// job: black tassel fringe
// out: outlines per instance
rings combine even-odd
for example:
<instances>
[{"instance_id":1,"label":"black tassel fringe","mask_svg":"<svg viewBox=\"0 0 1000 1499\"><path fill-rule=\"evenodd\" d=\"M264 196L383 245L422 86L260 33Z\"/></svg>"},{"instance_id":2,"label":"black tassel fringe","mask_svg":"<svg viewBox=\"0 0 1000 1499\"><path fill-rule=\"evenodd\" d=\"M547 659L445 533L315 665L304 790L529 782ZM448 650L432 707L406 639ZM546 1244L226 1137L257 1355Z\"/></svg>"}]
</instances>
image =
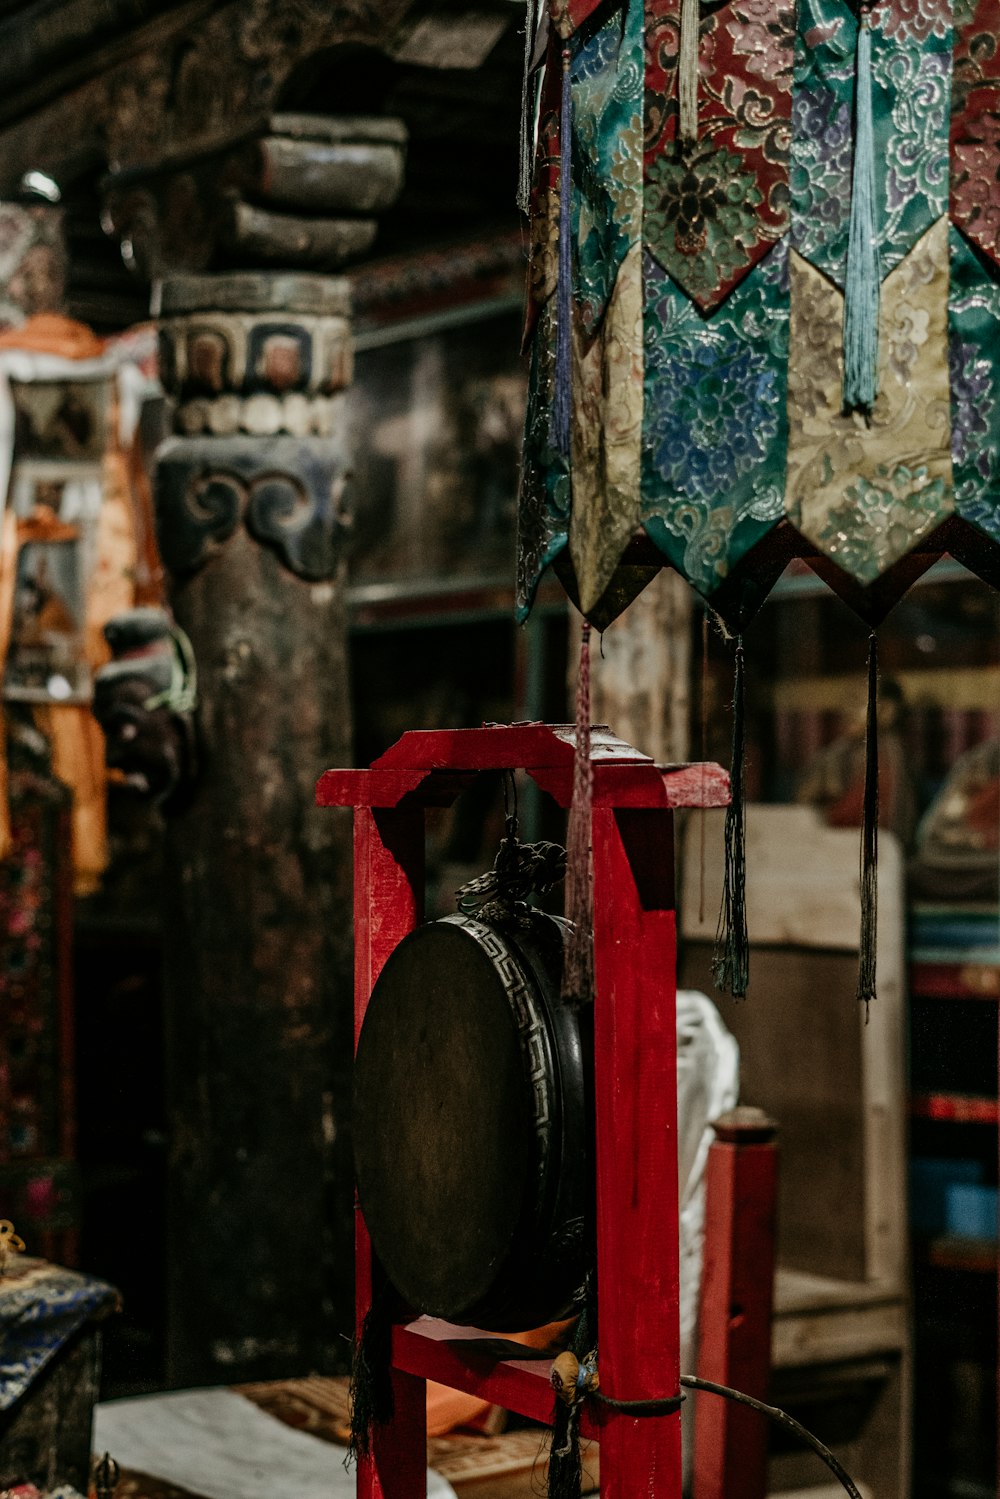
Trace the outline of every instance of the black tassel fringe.
<instances>
[{"instance_id":1,"label":"black tassel fringe","mask_svg":"<svg viewBox=\"0 0 1000 1499\"><path fill-rule=\"evenodd\" d=\"M582 1399L571 1407L557 1393L553 1415L547 1489L547 1499L579 1499L582 1482L582 1463L579 1432L579 1419L583 1404ZM591 1271L587 1276L577 1302L581 1309L567 1348L581 1364L596 1360L597 1332L597 1307L594 1275Z\"/></svg>"},{"instance_id":2,"label":"black tassel fringe","mask_svg":"<svg viewBox=\"0 0 1000 1499\"><path fill-rule=\"evenodd\" d=\"M391 1320L387 1311L385 1294L376 1294L362 1324L360 1335L356 1340L353 1353L350 1389L351 1405L351 1432L349 1450L354 1459L371 1455L373 1427L387 1424L395 1414L391 1374Z\"/></svg>"},{"instance_id":3,"label":"black tassel fringe","mask_svg":"<svg viewBox=\"0 0 1000 1499\"><path fill-rule=\"evenodd\" d=\"M582 1481L582 1464L579 1433L580 1402L572 1406L556 1395L552 1427L547 1489L547 1499L579 1499Z\"/></svg>"},{"instance_id":4,"label":"black tassel fringe","mask_svg":"<svg viewBox=\"0 0 1000 1499\"><path fill-rule=\"evenodd\" d=\"M733 707L732 756L730 776L730 801L725 822L725 863L724 886L712 966L716 988L737 998L745 998L749 982L749 947L745 895L745 699L743 642L740 635L736 643Z\"/></svg>"},{"instance_id":5,"label":"black tassel fringe","mask_svg":"<svg viewBox=\"0 0 1000 1499\"><path fill-rule=\"evenodd\" d=\"M876 996L877 861L878 857L879 791L878 740L878 654L876 634L873 630L869 637L865 775L860 863L861 908L860 951L857 997L866 1007L866 1021L869 1007Z\"/></svg>"}]
</instances>

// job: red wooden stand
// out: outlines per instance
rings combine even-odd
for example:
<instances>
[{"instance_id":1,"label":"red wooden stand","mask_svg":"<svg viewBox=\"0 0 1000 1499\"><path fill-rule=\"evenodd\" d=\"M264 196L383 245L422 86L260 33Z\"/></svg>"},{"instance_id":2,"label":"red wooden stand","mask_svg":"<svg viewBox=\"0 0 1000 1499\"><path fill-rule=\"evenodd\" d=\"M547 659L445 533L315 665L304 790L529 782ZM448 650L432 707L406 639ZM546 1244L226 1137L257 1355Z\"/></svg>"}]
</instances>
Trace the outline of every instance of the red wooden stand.
<instances>
[{"instance_id":1,"label":"red wooden stand","mask_svg":"<svg viewBox=\"0 0 1000 1499\"><path fill-rule=\"evenodd\" d=\"M729 777L715 764L661 768L602 729L592 734L595 939L595 1090L600 1370L602 1393L619 1400L649 1400L674 1395L679 1382L676 1076L676 942L673 834L673 809L726 805ZM480 772L523 769L565 809L571 800L574 729L532 723L470 730L407 733L366 771L328 771L317 785L319 805L355 807L355 1039L375 981L394 946L423 918L425 807L449 804ZM547 1362L494 1360L480 1353L463 1356L459 1342L477 1334L423 1319L393 1329L394 1421L375 1433L373 1456L358 1465L358 1499L418 1499L426 1492L425 1383L428 1377L543 1422L551 1418L553 1399ZM581 1434L601 1440L601 1493L611 1499L681 1499L680 1414L638 1419L600 1404L583 1412ZM356 1307L359 1326L370 1304L373 1255L360 1212L356 1232Z\"/></svg>"}]
</instances>

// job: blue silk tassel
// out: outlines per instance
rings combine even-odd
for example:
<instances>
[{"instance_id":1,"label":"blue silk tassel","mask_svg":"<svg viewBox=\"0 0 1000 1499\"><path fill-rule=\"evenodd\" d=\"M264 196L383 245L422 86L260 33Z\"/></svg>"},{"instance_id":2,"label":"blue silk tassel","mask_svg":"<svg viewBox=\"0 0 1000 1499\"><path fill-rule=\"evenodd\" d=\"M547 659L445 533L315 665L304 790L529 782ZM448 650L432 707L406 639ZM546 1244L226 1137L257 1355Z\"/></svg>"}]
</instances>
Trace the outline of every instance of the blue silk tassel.
<instances>
[{"instance_id":1,"label":"blue silk tassel","mask_svg":"<svg viewBox=\"0 0 1000 1499\"><path fill-rule=\"evenodd\" d=\"M867 8L860 13L856 53L855 86L855 129L850 221L846 269L843 332L843 408L870 414L878 392L878 355L880 284L880 263L875 200L875 175L871 64L871 28Z\"/></svg>"}]
</instances>

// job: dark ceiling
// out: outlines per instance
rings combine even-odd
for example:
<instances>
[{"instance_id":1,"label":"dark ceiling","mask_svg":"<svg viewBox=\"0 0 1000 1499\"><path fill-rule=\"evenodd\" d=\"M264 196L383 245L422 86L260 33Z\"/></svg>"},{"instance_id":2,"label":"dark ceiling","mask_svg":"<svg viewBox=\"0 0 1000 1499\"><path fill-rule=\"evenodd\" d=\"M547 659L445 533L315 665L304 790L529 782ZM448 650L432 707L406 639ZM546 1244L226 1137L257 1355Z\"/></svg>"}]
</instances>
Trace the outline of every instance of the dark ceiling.
<instances>
[{"instance_id":1,"label":"dark ceiling","mask_svg":"<svg viewBox=\"0 0 1000 1499\"><path fill-rule=\"evenodd\" d=\"M509 233L519 219L514 205L521 82L523 9L509 0L497 6L511 21L483 64L475 69L423 67L396 61L375 49L334 48L314 54L293 70L280 93L278 108L301 113L386 114L404 118L410 134L405 188L397 205L382 218L375 253L380 258L474 234ZM96 167L63 187L71 258L70 311L102 330L121 327L146 316L150 289L123 268L117 243L107 238L101 227L100 169ZM110 0L104 7L88 0L89 9L114 12L119 21L164 7ZM47 7L0 0L0 39L8 16Z\"/></svg>"}]
</instances>

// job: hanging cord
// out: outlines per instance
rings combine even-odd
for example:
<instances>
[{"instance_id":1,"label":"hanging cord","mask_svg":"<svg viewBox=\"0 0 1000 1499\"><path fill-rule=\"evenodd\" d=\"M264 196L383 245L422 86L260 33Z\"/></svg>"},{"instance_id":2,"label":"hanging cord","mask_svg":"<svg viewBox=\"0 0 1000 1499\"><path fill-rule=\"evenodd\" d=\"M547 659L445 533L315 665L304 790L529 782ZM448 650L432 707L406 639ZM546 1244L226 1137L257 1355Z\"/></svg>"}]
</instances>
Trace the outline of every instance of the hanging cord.
<instances>
[{"instance_id":1,"label":"hanging cord","mask_svg":"<svg viewBox=\"0 0 1000 1499\"><path fill-rule=\"evenodd\" d=\"M699 927L704 927L705 915L707 809L705 805L707 748L708 735L709 627L708 611L706 607L702 617L702 646L700 712L700 755L702 766L702 806L699 813Z\"/></svg>"},{"instance_id":2,"label":"hanging cord","mask_svg":"<svg viewBox=\"0 0 1000 1499\"><path fill-rule=\"evenodd\" d=\"M572 796L567 829L565 893L565 913L572 926L568 936L561 990L564 1001L576 1005L590 1003L594 992L593 937L594 910L592 840L593 770L591 757L590 625L586 620L582 621L576 699L575 747Z\"/></svg>"},{"instance_id":3,"label":"hanging cord","mask_svg":"<svg viewBox=\"0 0 1000 1499\"><path fill-rule=\"evenodd\" d=\"M371 1455L373 1428L391 1422L395 1410L391 1369L391 1318L389 1314L387 1285L383 1284L374 1294L353 1349L350 1389L351 1426L347 1462Z\"/></svg>"},{"instance_id":4,"label":"hanging cord","mask_svg":"<svg viewBox=\"0 0 1000 1499\"><path fill-rule=\"evenodd\" d=\"M867 1022L870 1004L876 997L877 921L877 876L879 808L878 711L878 659L877 636L874 629L869 636L864 795L860 863L861 918L859 969L857 995L859 1001L865 1004Z\"/></svg>"},{"instance_id":5,"label":"hanging cord","mask_svg":"<svg viewBox=\"0 0 1000 1499\"><path fill-rule=\"evenodd\" d=\"M640 1419L658 1417L678 1412L685 1397L681 1392L668 1397L639 1400L617 1400L601 1392L596 1351L581 1359L568 1349L553 1361L550 1377L556 1396L550 1453L548 1499L578 1499L582 1464L579 1443L579 1420L585 1401L591 1400L610 1409ZM755 1410L797 1436L821 1459L853 1499L862 1499L860 1492L842 1464L825 1444L787 1412L733 1388L690 1375L680 1375L680 1386L720 1397ZM569 1487L574 1480L577 1488Z\"/></svg>"},{"instance_id":6,"label":"hanging cord","mask_svg":"<svg viewBox=\"0 0 1000 1499\"><path fill-rule=\"evenodd\" d=\"M560 120L559 210L556 353L555 358L555 384L553 400L551 442L560 456L568 460L571 448L572 374L571 199L572 127L570 61L569 46L562 49L562 74Z\"/></svg>"},{"instance_id":7,"label":"hanging cord","mask_svg":"<svg viewBox=\"0 0 1000 1499\"><path fill-rule=\"evenodd\" d=\"M786 1412L732 1388L689 1375L681 1375L680 1384L684 1387L722 1397L756 1410L787 1430L795 1434L817 1454L835 1476L852 1499L862 1499L860 1492L848 1473L830 1449L793 1417Z\"/></svg>"},{"instance_id":8,"label":"hanging cord","mask_svg":"<svg viewBox=\"0 0 1000 1499\"><path fill-rule=\"evenodd\" d=\"M526 0L525 29L520 121L520 146L518 184L516 202L521 212L527 216L530 206L534 159L535 131L535 91L532 80L532 66L534 43L537 24L536 0Z\"/></svg>"},{"instance_id":9,"label":"hanging cord","mask_svg":"<svg viewBox=\"0 0 1000 1499\"><path fill-rule=\"evenodd\" d=\"M735 998L745 998L749 982L749 953L745 893L745 702L743 641L741 634L736 640L733 709L732 751L730 777L730 800L725 823L725 860L724 885L712 967L717 988Z\"/></svg>"},{"instance_id":10,"label":"hanging cord","mask_svg":"<svg viewBox=\"0 0 1000 1499\"><path fill-rule=\"evenodd\" d=\"M698 108L700 0L681 0L678 70L678 133L682 147L695 144L698 136Z\"/></svg>"},{"instance_id":11,"label":"hanging cord","mask_svg":"<svg viewBox=\"0 0 1000 1499\"><path fill-rule=\"evenodd\" d=\"M871 67L871 29L869 9L863 5L859 18L855 66L854 143L849 233L845 283L843 329L843 404L846 411L859 410L870 415L877 394L880 287L881 273L876 219L874 142Z\"/></svg>"}]
</instances>

